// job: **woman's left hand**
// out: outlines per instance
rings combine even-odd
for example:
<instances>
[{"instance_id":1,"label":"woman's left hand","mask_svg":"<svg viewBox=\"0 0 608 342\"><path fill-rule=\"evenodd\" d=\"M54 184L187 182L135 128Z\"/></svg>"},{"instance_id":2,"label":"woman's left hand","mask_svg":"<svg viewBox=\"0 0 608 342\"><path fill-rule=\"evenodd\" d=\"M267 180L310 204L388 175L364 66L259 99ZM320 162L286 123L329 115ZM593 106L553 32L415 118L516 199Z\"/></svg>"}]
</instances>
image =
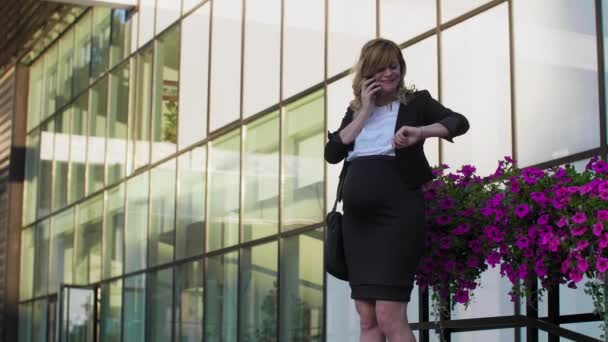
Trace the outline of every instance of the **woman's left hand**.
<instances>
[{"instance_id":1,"label":"woman's left hand","mask_svg":"<svg viewBox=\"0 0 608 342\"><path fill-rule=\"evenodd\" d=\"M423 140L422 131L421 127L402 126L397 132L393 138L393 146L396 148L401 148L408 147L417 143Z\"/></svg>"}]
</instances>

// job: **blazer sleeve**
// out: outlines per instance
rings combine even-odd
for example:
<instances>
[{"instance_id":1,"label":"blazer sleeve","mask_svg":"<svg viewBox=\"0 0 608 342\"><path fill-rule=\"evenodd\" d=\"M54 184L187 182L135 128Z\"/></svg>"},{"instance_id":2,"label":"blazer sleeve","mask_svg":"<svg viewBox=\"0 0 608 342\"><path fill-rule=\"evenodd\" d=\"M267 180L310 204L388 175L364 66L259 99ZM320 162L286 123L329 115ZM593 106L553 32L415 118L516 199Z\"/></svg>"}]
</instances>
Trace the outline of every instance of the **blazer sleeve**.
<instances>
[{"instance_id":1,"label":"blazer sleeve","mask_svg":"<svg viewBox=\"0 0 608 342\"><path fill-rule=\"evenodd\" d=\"M455 112L450 109L445 107L431 96L427 90L423 90L421 95L423 96L425 101L424 108L424 124L427 125L435 123L439 123L446 127L449 133L448 137L443 138L453 143L453 138L465 133L469 130L470 126L468 121L464 115Z\"/></svg>"},{"instance_id":2,"label":"blazer sleeve","mask_svg":"<svg viewBox=\"0 0 608 342\"><path fill-rule=\"evenodd\" d=\"M349 106L343 118L340 126L338 130L334 132L328 132L328 140L325 146L324 155L325 160L331 164L336 164L343 160L347 156L349 149L350 151L354 147L354 143L348 144L343 144L339 136L339 132L351 122L353 118L353 111Z\"/></svg>"}]
</instances>

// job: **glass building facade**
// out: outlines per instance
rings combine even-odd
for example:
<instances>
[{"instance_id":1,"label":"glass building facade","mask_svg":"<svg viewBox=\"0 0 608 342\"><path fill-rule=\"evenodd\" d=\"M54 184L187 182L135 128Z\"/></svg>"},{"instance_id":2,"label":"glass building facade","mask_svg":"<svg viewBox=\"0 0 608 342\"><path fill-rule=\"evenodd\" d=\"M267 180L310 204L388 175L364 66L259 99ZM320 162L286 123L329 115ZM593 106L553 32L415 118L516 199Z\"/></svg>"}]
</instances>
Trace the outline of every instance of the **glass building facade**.
<instances>
[{"instance_id":1,"label":"glass building facade","mask_svg":"<svg viewBox=\"0 0 608 342\"><path fill-rule=\"evenodd\" d=\"M427 90L444 104L468 116L471 131L451 145L432 138L424 145L430 164L446 163L456 170L461 164L474 164L481 175L492 173L504 155L514 156L520 166L549 166L572 162L582 166L590 156L607 156L604 29L608 27L608 1L534 0L141 0L135 10L91 7L30 65L20 267L19 342L60 341L358 341L359 321L346 283L325 274L323 265L324 215L334 199L340 165L326 165L322 154L327 130L336 130L352 95L349 69L355 62L362 45L371 38L388 37L402 46L407 65L406 83ZM449 319L458 320L526 314L527 307L509 301L510 284L494 268L487 271L469 309L457 307ZM538 316L571 317L562 327L599 338L599 323L588 317L594 307L582 289L559 289L557 310L545 301L538 303ZM452 341L526 341L526 328L483 329L471 327L447 333ZM430 321L428 295L415 288L407 311L411 323ZM437 335L415 331L419 341L438 341ZM538 341L555 340L538 330Z\"/></svg>"}]
</instances>

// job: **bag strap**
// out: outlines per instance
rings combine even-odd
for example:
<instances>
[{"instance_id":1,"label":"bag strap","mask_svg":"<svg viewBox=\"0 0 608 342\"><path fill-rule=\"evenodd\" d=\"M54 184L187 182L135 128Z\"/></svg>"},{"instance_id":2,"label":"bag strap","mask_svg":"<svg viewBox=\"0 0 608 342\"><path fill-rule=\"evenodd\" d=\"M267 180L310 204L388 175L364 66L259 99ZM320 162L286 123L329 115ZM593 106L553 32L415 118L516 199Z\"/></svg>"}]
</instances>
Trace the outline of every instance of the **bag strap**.
<instances>
[{"instance_id":1,"label":"bag strap","mask_svg":"<svg viewBox=\"0 0 608 342\"><path fill-rule=\"evenodd\" d=\"M332 208L332 212L336 212L338 202L340 202L344 180L345 173L347 168L346 162L345 160L341 171L341 172L339 176L339 183L338 183L336 195L334 203Z\"/></svg>"}]
</instances>

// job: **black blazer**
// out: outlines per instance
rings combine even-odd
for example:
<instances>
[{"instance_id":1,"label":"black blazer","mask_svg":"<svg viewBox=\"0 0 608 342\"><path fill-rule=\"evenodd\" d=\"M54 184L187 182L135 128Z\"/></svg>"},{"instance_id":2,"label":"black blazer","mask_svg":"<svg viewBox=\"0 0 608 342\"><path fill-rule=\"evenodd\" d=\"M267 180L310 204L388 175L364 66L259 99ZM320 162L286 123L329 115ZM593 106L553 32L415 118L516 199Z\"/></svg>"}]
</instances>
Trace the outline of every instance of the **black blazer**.
<instances>
[{"instance_id":1,"label":"black blazer","mask_svg":"<svg viewBox=\"0 0 608 342\"><path fill-rule=\"evenodd\" d=\"M423 126L435 123L439 123L446 127L450 135L444 139L452 142L454 137L464 134L469 128L469 122L464 116L445 107L433 98L426 89L415 93L406 105L400 103L395 129L395 133L401 126ZM414 145L396 150L395 154L404 182L411 188L417 188L434 178L430 167L423 150L424 140ZM338 130L334 132L328 132L328 141L325 146L324 156L326 161L332 164L336 164L343 160L354 147L354 142L350 144L342 144L337 134L353 120L353 111L349 106ZM342 178L349 163L345 162L341 176Z\"/></svg>"}]
</instances>

